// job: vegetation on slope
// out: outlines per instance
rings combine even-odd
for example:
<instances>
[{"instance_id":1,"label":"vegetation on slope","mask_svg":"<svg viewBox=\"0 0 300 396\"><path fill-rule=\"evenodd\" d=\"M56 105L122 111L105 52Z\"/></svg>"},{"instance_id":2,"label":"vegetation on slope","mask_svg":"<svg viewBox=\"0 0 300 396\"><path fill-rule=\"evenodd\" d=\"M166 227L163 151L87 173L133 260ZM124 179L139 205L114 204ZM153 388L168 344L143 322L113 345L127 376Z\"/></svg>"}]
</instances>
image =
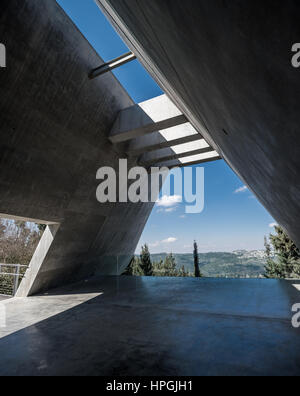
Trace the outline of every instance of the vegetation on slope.
<instances>
[{"instance_id":1,"label":"vegetation on slope","mask_svg":"<svg viewBox=\"0 0 300 396\"><path fill-rule=\"evenodd\" d=\"M34 224L21 221L15 221L0 219L0 256L1 270L0 272L10 274L15 272L14 268L4 265L7 264L20 264L26 266L28 266L43 232L44 226ZM0 294L11 294L13 289L14 277L9 275L0 275ZM23 266L20 270L20 274L23 276L27 268Z\"/></svg>"},{"instance_id":2,"label":"vegetation on slope","mask_svg":"<svg viewBox=\"0 0 300 396\"><path fill-rule=\"evenodd\" d=\"M269 238L265 238L265 252L260 250L252 251L241 250L230 253L222 252L198 253L197 243L195 241L193 254L170 254L164 253L151 255L147 245L143 246L141 256L139 257L134 257L130 265L125 272L127 275L166 276L194 276L240 278L280 278L284 279L289 278L300 278L300 252L294 243L288 236L281 227L276 226L274 235L270 234Z\"/></svg>"}]
</instances>

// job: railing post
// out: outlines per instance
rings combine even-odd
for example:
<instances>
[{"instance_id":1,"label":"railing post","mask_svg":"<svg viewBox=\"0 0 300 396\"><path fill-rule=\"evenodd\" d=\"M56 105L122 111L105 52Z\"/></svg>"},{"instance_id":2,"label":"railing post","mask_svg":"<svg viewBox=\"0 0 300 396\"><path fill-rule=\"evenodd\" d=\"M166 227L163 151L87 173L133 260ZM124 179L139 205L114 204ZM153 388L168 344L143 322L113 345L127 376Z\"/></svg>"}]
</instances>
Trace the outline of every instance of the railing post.
<instances>
[{"instance_id":1,"label":"railing post","mask_svg":"<svg viewBox=\"0 0 300 396\"><path fill-rule=\"evenodd\" d=\"M13 296L15 296L17 292L19 284L20 270L20 264L17 264L15 268L14 285Z\"/></svg>"}]
</instances>

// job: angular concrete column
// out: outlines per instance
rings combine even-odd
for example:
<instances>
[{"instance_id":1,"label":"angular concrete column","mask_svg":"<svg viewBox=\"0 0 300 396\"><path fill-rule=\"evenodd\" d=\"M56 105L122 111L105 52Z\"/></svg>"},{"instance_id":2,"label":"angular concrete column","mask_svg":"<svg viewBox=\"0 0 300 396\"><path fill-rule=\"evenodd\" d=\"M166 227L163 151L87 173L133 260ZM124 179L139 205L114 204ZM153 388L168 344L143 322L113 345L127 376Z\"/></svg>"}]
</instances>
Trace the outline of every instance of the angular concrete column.
<instances>
[{"instance_id":1,"label":"angular concrete column","mask_svg":"<svg viewBox=\"0 0 300 396\"><path fill-rule=\"evenodd\" d=\"M25 297L29 296L33 285L52 244L52 243L59 228L59 224L51 225L47 226L44 232L35 252L31 260L29 267L26 272L24 277L16 294L16 297Z\"/></svg>"}]
</instances>

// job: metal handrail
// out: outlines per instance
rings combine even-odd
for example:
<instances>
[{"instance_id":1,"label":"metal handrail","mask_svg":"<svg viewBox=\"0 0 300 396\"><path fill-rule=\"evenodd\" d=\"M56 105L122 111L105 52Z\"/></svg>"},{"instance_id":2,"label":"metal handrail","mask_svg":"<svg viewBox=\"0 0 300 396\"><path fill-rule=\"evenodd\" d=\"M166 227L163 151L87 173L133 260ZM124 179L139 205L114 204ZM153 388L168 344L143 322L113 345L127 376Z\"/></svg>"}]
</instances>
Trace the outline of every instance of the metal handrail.
<instances>
[{"instance_id":1,"label":"metal handrail","mask_svg":"<svg viewBox=\"0 0 300 396\"><path fill-rule=\"evenodd\" d=\"M23 267L27 267L25 268L29 267L26 265L16 264L12 264L0 263L0 269L1 267L1 266L10 267L14 267L19 266L20 268Z\"/></svg>"},{"instance_id":2,"label":"metal handrail","mask_svg":"<svg viewBox=\"0 0 300 396\"><path fill-rule=\"evenodd\" d=\"M24 277L24 274L21 274L20 271L21 268L28 268L28 266L19 264L10 264L0 263L0 276L8 276L12 277L13 281L12 290L12 295L15 296L17 292L19 286L20 280L21 279ZM3 267L10 268L14 268L15 270L15 272L7 273L9 272L1 272L2 268ZM8 288L2 290L6 291L4 292L10 291L6 289Z\"/></svg>"},{"instance_id":3,"label":"metal handrail","mask_svg":"<svg viewBox=\"0 0 300 396\"><path fill-rule=\"evenodd\" d=\"M19 274L20 275L13 273L8 273L0 272L0 275L9 276L16 276L23 277L23 275Z\"/></svg>"}]
</instances>

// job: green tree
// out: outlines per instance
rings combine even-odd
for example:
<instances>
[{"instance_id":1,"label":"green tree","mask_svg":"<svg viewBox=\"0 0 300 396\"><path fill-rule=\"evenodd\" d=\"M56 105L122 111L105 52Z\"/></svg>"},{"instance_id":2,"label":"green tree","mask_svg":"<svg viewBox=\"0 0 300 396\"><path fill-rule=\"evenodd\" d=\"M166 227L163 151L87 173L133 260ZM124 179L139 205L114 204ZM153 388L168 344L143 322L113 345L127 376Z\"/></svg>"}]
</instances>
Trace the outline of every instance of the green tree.
<instances>
[{"instance_id":1,"label":"green tree","mask_svg":"<svg viewBox=\"0 0 300 396\"><path fill-rule=\"evenodd\" d=\"M164 260L154 261L152 263L151 257L148 246L144 245L142 249L140 257L134 257L122 275L144 276L167 277L194 277L194 274L189 272L184 265L178 270L177 267L175 256L171 253L166 256Z\"/></svg>"},{"instance_id":2,"label":"green tree","mask_svg":"<svg viewBox=\"0 0 300 396\"><path fill-rule=\"evenodd\" d=\"M165 276L164 260L160 260L159 262L153 262L153 276L160 277Z\"/></svg>"},{"instance_id":3,"label":"green tree","mask_svg":"<svg viewBox=\"0 0 300 396\"><path fill-rule=\"evenodd\" d=\"M178 274L178 276L181 277L188 277L190 276L188 272L186 270L184 265L179 269Z\"/></svg>"},{"instance_id":4,"label":"green tree","mask_svg":"<svg viewBox=\"0 0 300 396\"><path fill-rule=\"evenodd\" d=\"M300 251L294 243L280 226L275 226L276 234L270 234L269 239L265 238L265 249L266 255L265 278L278 278L282 279L287 278L296 278L300 276Z\"/></svg>"},{"instance_id":5,"label":"green tree","mask_svg":"<svg viewBox=\"0 0 300 396\"><path fill-rule=\"evenodd\" d=\"M178 276L178 273L176 267L176 261L174 256L171 252L166 258L164 263L164 267L165 275L163 276L173 277Z\"/></svg>"},{"instance_id":6,"label":"green tree","mask_svg":"<svg viewBox=\"0 0 300 396\"><path fill-rule=\"evenodd\" d=\"M8 264L17 264L28 265L36 248L41 236L41 233L34 224L21 221L2 220L0 222L1 226L0 241L0 262Z\"/></svg>"},{"instance_id":7,"label":"green tree","mask_svg":"<svg viewBox=\"0 0 300 396\"><path fill-rule=\"evenodd\" d=\"M29 264L35 250L42 234L42 230L39 230L37 226L33 223L29 223L29 222L0 219L0 262L4 264L20 264L26 266ZM12 291L14 281L12 276L6 275L0 275L0 292L4 292L8 294L8 291ZM14 272L14 268L3 265L1 269L1 272L9 274ZM21 271L21 275L24 275L26 268L22 266Z\"/></svg>"},{"instance_id":8,"label":"green tree","mask_svg":"<svg viewBox=\"0 0 300 396\"><path fill-rule=\"evenodd\" d=\"M152 265L151 258L148 246L146 243L143 247L142 245L142 249L140 257L140 266L143 272L144 276L153 276L153 267Z\"/></svg>"},{"instance_id":9,"label":"green tree","mask_svg":"<svg viewBox=\"0 0 300 396\"><path fill-rule=\"evenodd\" d=\"M280 263L274 261L272 257L272 249L270 244L267 238L265 236L265 244L264 242L265 248L266 260L265 273L265 277L268 278L284 278L285 276L285 272L284 274L283 268L280 264Z\"/></svg>"},{"instance_id":10,"label":"green tree","mask_svg":"<svg viewBox=\"0 0 300 396\"><path fill-rule=\"evenodd\" d=\"M45 230L47 226L44 224L36 223L36 225L38 229L40 234L44 234L43 233Z\"/></svg>"},{"instance_id":11,"label":"green tree","mask_svg":"<svg viewBox=\"0 0 300 396\"><path fill-rule=\"evenodd\" d=\"M195 277L202 277L202 275L200 271L199 257L198 250L198 246L196 241L194 241L194 261L195 273Z\"/></svg>"},{"instance_id":12,"label":"green tree","mask_svg":"<svg viewBox=\"0 0 300 396\"><path fill-rule=\"evenodd\" d=\"M123 275L134 276L144 276L144 273L141 267L139 258L135 256L134 256L131 261L130 263L124 272Z\"/></svg>"}]
</instances>

